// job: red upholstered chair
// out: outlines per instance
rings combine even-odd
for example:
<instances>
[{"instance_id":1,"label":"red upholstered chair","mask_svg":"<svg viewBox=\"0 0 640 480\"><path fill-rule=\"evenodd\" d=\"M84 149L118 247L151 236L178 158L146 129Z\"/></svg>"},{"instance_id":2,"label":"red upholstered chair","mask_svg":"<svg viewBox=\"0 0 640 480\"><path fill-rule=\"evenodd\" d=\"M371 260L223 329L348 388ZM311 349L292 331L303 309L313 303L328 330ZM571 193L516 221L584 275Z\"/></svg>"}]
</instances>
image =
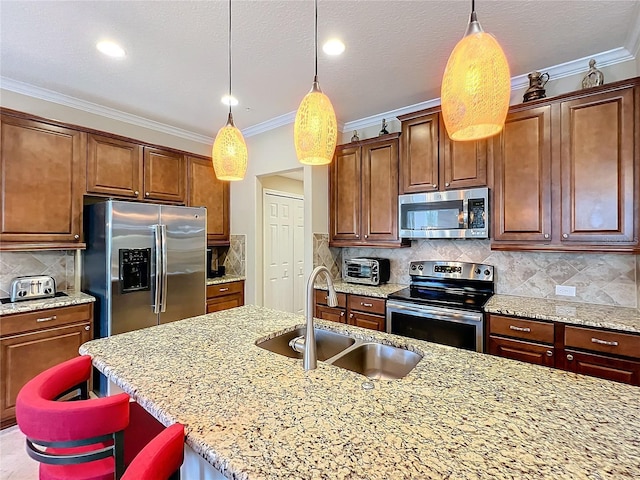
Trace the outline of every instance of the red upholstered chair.
<instances>
[{"instance_id":1,"label":"red upholstered chair","mask_svg":"<svg viewBox=\"0 0 640 480\"><path fill-rule=\"evenodd\" d=\"M80 356L55 366L34 377L20 390L16 402L16 415L18 426L27 438L27 453L40 463L40 480L107 480L120 479L124 471L124 431L130 420L129 396L124 393L104 398L88 399L87 383L92 371L91 356ZM76 395L77 401L56 401L77 390L81 393Z\"/></svg>"},{"instance_id":2,"label":"red upholstered chair","mask_svg":"<svg viewBox=\"0 0 640 480\"><path fill-rule=\"evenodd\" d=\"M126 478L163 480L179 478L179 468L183 461L184 427L178 424L166 428L123 393L109 397L88 400L87 382L92 371L91 356L81 356L55 366L38 375L26 384L19 392L16 403L16 414L18 425L27 438L27 453L40 463L40 480L118 480L122 478L126 465L130 463Z\"/></svg>"},{"instance_id":3,"label":"red upholstered chair","mask_svg":"<svg viewBox=\"0 0 640 480\"><path fill-rule=\"evenodd\" d=\"M122 480L179 480L180 476L179 469L183 462L184 456L184 426L180 424L173 424L158 435L143 448L127 468Z\"/></svg>"}]
</instances>

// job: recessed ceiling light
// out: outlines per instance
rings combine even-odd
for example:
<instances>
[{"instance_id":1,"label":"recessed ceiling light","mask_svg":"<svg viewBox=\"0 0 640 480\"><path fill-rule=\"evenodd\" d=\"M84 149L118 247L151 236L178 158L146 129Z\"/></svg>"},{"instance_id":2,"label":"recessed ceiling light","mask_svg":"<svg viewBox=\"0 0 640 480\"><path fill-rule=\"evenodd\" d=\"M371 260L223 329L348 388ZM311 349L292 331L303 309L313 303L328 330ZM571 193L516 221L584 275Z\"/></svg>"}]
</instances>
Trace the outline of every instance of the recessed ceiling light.
<instances>
[{"instance_id":1,"label":"recessed ceiling light","mask_svg":"<svg viewBox=\"0 0 640 480\"><path fill-rule=\"evenodd\" d=\"M326 54L336 56L334 55L339 55L343 53L345 49L345 46L343 42L337 39L333 39L326 42L323 46L323 50Z\"/></svg>"},{"instance_id":2,"label":"recessed ceiling light","mask_svg":"<svg viewBox=\"0 0 640 480\"><path fill-rule=\"evenodd\" d=\"M221 99L222 103L229 106L233 106L238 105L238 101L234 96L230 95L224 95Z\"/></svg>"},{"instance_id":3,"label":"recessed ceiling light","mask_svg":"<svg viewBox=\"0 0 640 480\"><path fill-rule=\"evenodd\" d=\"M96 46L99 51L108 56L117 58L121 58L125 56L125 53L124 49L115 43L110 41L100 41Z\"/></svg>"}]
</instances>

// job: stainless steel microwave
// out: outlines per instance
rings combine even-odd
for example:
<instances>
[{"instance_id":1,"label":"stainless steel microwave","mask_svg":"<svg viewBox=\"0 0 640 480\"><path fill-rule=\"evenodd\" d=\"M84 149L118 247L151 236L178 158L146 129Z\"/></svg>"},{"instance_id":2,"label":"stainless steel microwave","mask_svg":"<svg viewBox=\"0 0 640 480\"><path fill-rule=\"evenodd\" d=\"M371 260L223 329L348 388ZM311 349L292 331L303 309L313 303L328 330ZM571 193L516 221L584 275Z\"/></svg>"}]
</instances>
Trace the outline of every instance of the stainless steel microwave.
<instances>
[{"instance_id":1,"label":"stainless steel microwave","mask_svg":"<svg viewBox=\"0 0 640 480\"><path fill-rule=\"evenodd\" d=\"M433 238L474 238L483 239L489 237L489 221L488 188L476 188L471 189L399 195L399 237L404 238L416 239Z\"/></svg>"}]
</instances>

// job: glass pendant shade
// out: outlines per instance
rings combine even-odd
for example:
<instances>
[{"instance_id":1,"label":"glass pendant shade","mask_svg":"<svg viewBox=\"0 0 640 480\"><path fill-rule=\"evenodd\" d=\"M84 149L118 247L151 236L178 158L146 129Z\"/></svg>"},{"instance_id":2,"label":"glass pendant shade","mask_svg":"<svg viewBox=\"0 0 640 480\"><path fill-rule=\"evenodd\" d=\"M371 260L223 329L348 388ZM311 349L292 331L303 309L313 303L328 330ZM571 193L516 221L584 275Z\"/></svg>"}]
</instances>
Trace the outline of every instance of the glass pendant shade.
<instances>
[{"instance_id":1,"label":"glass pendant shade","mask_svg":"<svg viewBox=\"0 0 640 480\"><path fill-rule=\"evenodd\" d=\"M503 128L509 106L511 89L509 66L505 55L495 38L481 29L473 11L467 34L458 43L450 55L443 77L441 91L442 113L448 136L455 141L466 141L482 139L498 134Z\"/></svg>"},{"instance_id":2,"label":"glass pendant shade","mask_svg":"<svg viewBox=\"0 0 640 480\"><path fill-rule=\"evenodd\" d=\"M315 166L328 164L332 161L337 142L337 122L335 113L330 100L320 89L316 79L312 89L303 99L297 111L294 126L294 140L297 157L300 163Z\"/></svg>"},{"instance_id":3,"label":"glass pendant shade","mask_svg":"<svg viewBox=\"0 0 640 480\"><path fill-rule=\"evenodd\" d=\"M227 124L219 130L215 139L212 150L212 161L216 176L219 180L226 181L237 181L243 179L247 170L248 153L245 141L240 130L235 127L231 113L230 112Z\"/></svg>"}]
</instances>

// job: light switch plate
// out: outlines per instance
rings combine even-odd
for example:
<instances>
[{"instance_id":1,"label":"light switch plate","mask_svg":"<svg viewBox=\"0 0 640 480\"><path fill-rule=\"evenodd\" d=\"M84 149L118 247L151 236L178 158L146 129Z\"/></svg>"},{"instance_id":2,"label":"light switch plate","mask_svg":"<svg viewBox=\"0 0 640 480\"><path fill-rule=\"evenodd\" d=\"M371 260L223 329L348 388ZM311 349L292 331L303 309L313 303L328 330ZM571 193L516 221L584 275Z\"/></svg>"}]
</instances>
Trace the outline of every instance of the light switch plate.
<instances>
[{"instance_id":1,"label":"light switch plate","mask_svg":"<svg viewBox=\"0 0 640 480\"><path fill-rule=\"evenodd\" d=\"M563 296L568 296L575 297L576 293L576 287L574 286L556 285L555 290L556 295Z\"/></svg>"}]
</instances>

